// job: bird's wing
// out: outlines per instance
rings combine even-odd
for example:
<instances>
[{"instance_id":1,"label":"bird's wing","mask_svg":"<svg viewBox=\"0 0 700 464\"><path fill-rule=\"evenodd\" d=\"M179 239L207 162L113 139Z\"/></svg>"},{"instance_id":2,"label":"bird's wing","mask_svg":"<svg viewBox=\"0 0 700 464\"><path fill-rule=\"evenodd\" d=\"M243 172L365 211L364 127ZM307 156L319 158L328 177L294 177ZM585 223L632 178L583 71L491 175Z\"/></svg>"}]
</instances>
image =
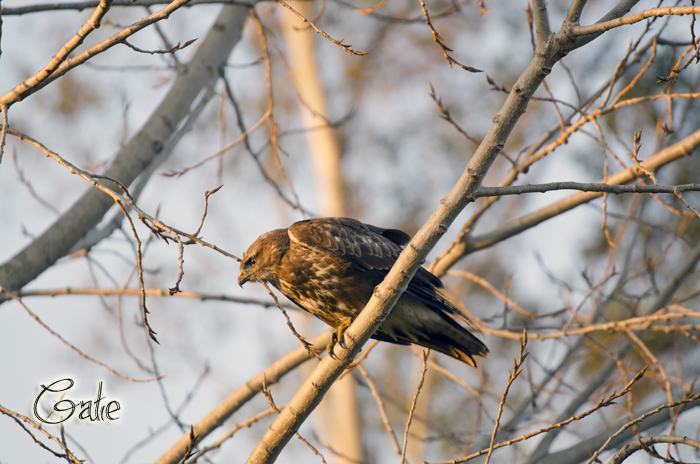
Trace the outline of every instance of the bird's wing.
<instances>
[{"instance_id":1,"label":"bird's wing","mask_svg":"<svg viewBox=\"0 0 700 464\"><path fill-rule=\"evenodd\" d=\"M402 231L395 229L386 229L363 223L352 218L317 218L297 222L287 230L291 241L312 251L330 253L345 259L355 268L363 271L377 284L382 281L395 262L405 245L409 243L410 237ZM443 288L441 280L421 267L414 276L407 289L407 294L421 300L434 298L436 288Z\"/></svg>"},{"instance_id":2,"label":"bird's wing","mask_svg":"<svg viewBox=\"0 0 700 464\"><path fill-rule=\"evenodd\" d=\"M331 253L344 258L354 267L365 271L372 270L382 271L386 274L396 260L402 249L402 245L409 242L410 237L401 231L393 229L384 229L362 223L356 220L348 218L317 218L298 222L294 224L287 230L291 241L303 247L315 252Z\"/></svg>"}]
</instances>

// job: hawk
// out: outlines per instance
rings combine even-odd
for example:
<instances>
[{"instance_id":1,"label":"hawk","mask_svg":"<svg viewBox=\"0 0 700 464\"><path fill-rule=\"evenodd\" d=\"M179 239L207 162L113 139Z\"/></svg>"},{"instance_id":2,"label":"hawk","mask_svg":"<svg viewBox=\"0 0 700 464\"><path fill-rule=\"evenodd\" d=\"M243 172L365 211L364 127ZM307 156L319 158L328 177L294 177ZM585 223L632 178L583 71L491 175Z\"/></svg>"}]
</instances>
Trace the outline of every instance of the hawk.
<instances>
[{"instance_id":1,"label":"hawk","mask_svg":"<svg viewBox=\"0 0 700 464\"><path fill-rule=\"evenodd\" d=\"M249 281L270 283L295 304L336 329L336 339L342 340L342 334L371 298L375 287L381 283L410 239L408 235L400 230L379 228L350 218L317 218L296 222L287 229L274 230L261 235L248 249L242 258L238 282L240 286ZM440 280L421 266L388 316L371 337L382 341L403 345L415 344L435 350L476 367L473 355L486 356L488 348L465 327L470 325L470 319L456 304L452 303Z\"/></svg>"}]
</instances>

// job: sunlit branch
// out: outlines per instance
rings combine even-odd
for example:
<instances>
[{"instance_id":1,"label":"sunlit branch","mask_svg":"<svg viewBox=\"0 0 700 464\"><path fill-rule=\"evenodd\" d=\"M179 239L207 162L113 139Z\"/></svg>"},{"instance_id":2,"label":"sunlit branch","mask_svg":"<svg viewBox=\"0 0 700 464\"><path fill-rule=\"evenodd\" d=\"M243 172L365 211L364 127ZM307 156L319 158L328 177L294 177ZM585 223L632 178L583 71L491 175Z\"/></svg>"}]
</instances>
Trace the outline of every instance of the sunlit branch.
<instances>
[{"instance_id":1,"label":"sunlit branch","mask_svg":"<svg viewBox=\"0 0 700 464\"><path fill-rule=\"evenodd\" d=\"M33 76L18 85L0 98L0 104L9 106L25 98L66 73L70 70L99 54L120 43L126 38L158 21L165 19L174 11L185 4L190 0L175 0L163 9L136 22L118 33L77 55L68 59L69 54L80 45L88 33L99 26L99 22L106 11L106 7L96 11L80 30L44 68Z\"/></svg>"},{"instance_id":2,"label":"sunlit branch","mask_svg":"<svg viewBox=\"0 0 700 464\"><path fill-rule=\"evenodd\" d=\"M493 187L482 187L474 194L474 198L511 195L518 195L528 193L541 193L560 190L576 190L584 192L594 192L616 194L643 193L651 194L654 193L666 193L675 195L680 192L696 191L700 191L700 184L686 184L675 186L649 185L634 184L630 185L618 185L599 183L557 182L543 184L532 184L515 186Z\"/></svg>"},{"instance_id":3,"label":"sunlit branch","mask_svg":"<svg viewBox=\"0 0 700 464\"><path fill-rule=\"evenodd\" d=\"M587 26L580 26L572 28L572 34L576 36L583 36L591 34L601 33L613 28L636 23L652 17L656 17L672 15L700 14L700 6L678 6L674 7L655 8L642 11L632 15L598 23Z\"/></svg>"},{"instance_id":4,"label":"sunlit branch","mask_svg":"<svg viewBox=\"0 0 700 464\"><path fill-rule=\"evenodd\" d=\"M342 39L340 40L336 40L332 38L326 33L318 28L316 26L312 21L306 18L298 12L292 7L288 4L282 0L275 0L296 15L300 19L311 26L316 32L324 37L328 40L337 45L342 49L352 55L366 55L370 52L361 51L357 51L353 49L351 45L344 44Z\"/></svg>"},{"instance_id":5,"label":"sunlit branch","mask_svg":"<svg viewBox=\"0 0 700 464\"><path fill-rule=\"evenodd\" d=\"M196 441L200 442L212 432L222 425L224 421L254 397L261 392L263 384L270 385L280 381L282 377L312 357L304 347L299 347L276 360L244 385L232 393L213 410L199 421L194 427ZM190 444L190 434L186 433L164 454L157 460L155 464L175 464L181 461ZM327 331L322 334L311 339L310 343L318 347L325 347L331 339L331 331Z\"/></svg>"}]
</instances>

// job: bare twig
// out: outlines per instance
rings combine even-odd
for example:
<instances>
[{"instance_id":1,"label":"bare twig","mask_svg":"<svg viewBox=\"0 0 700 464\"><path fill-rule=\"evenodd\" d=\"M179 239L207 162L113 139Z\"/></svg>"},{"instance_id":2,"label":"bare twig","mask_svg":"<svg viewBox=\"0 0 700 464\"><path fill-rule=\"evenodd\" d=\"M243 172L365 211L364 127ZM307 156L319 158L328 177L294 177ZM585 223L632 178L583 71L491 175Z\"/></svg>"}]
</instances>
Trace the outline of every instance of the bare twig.
<instances>
[{"instance_id":1,"label":"bare twig","mask_svg":"<svg viewBox=\"0 0 700 464\"><path fill-rule=\"evenodd\" d=\"M367 384L379 410L383 425L392 442L397 455L402 456L402 451L388 417L385 407L375 383L361 364L357 364L356 368L362 376Z\"/></svg>"},{"instance_id":2,"label":"bare twig","mask_svg":"<svg viewBox=\"0 0 700 464\"><path fill-rule=\"evenodd\" d=\"M281 412L281 408L276 405L273 398L271 393L267 387L267 383L263 377L263 383L261 388L261 392L266 399L271 408L271 410L279 414ZM300 435L299 432L294 433L298 439L311 449L314 454L320 457L323 464L327 464L327 463L323 455L307 440ZM282 406L283 409L286 406Z\"/></svg>"},{"instance_id":3,"label":"bare twig","mask_svg":"<svg viewBox=\"0 0 700 464\"><path fill-rule=\"evenodd\" d=\"M442 118L449 122L454 128L468 140L474 144L478 146L480 141L470 135L463 129L459 125L452 117L448 109L443 105L441 97L438 97L432 85L433 84L429 84L430 88L430 95L438 107Z\"/></svg>"},{"instance_id":4,"label":"bare twig","mask_svg":"<svg viewBox=\"0 0 700 464\"><path fill-rule=\"evenodd\" d=\"M124 295L135 296L141 296L142 289L130 288L64 288L49 290L25 290L15 293L19 298L34 297L52 297L66 295L107 296L120 296ZM147 296L167 297L176 297L198 299L202 301L221 301L256 305L264 307L276 307L275 302L267 299L258 299L244 298L221 294L214 294L186 291L181 291L175 294L171 294L170 289L150 288L146 288L145 292ZM297 309L294 305L281 303L279 304L287 309Z\"/></svg>"},{"instance_id":5,"label":"bare twig","mask_svg":"<svg viewBox=\"0 0 700 464\"><path fill-rule=\"evenodd\" d=\"M40 325L52 335L57 338L63 343L83 358L104 368L120 378L133 382L150 382L159 379L136 379L120 373L107 365L88 355L69 342L58 333L52 329L45 323L32 311L24 303L21 298L0 287L0 294L3 294L15 301Z\"/></svg>"},{"instance_id":6,"label":"bare twig","mask_svg":"<svg viewBox=\"0 0 700 464\"><path fill-rule=\"evenodd\" d=\"M527 343L527 331L523 330L518 360L513 359L513 370L509 372L508 379L498 407L498 412L492 432L491 439L485 462L485 464L489 463L494 447L495 440L508 393L513 383L522 371L522 366L528 354L525 350Z\"/></svg>"},{"instance_id":7,"label":"bare twig","mask_svg":"<svg viewBox=\"0 0 700 464\"><path fill-rule=\"evenodd\" d=\"M314 23L299 13L292 7L288 4L282 0L278 0L276 1L289 10L293 13L300 19L311 26L316 32L320 34L327 39L340 47L345 51L352 55L357 55L359 56L366 55L370 52L358 51L354 50L351 45L345 44L342 43L342 39L340 40L336 40L330 37L328 34L316 27Z\"/></svg>"},{"instance_id":8,"label":"bare twig","mask_svg":"<svg viewBox=\"0 0 700 464\"><path fill-rule=\"evenodd\" d=\"M400 464L404 464L406 460L406 452L407 448L409 431L417 403L418 398L423 387L427 370L427 361L430 351L425 348L422 352L422 368L417 389L410 407L404 431L403 444L401 452Z\"/></svg>"},{"instance_id":9,"label":"bare twig","mask_svg":"<svg viewBox=\"0 0 700 464\"><path fill-rule=\"evenodd\" d=\"M122 42L122 43L138 53L149 54L153 55L156 54L172 54L177 51L183 50L193 44L197 39L192 39L187 41L183 44L178 43L170 48L163 50L146 50L139 48L134 45L130 43L125 39Z\"/></svg>"},{"instance_id":10,"label":"bare twig","mask_svg":"<svg viewBox=\"0 0 700 464\"><path fill-rule=\"evenodd\" d=\"M532 317L537 314L534 312L529 312L524 310L517 303L494 287L492 284L485 279L467 271L454 270L452 271L448 271L447 275L452 275L462 277L476 283L503 301L509 306L513 308L517 313L525 317Z\"/></svg>"},{"instance_id":11,"label":"bare twig","mask_svg":"<svg viewBox=\"0 0 700 464\"><path fill-rule=\"evenodd\" d=\"M279 154L279 147L277 141L278 126L275 122L273 110L272 110L274 103L272 84L272 70L265 29L262 22L254 8L250 6L249 10L251 16L255 21L258 31L266 69L266 74L267 94L269 113L267 120L269 128L270 138L270 143L280 171L288 186L294 199L296 208L302 212L304 211L293 185L287 174Z\"/></svg>"},{"instance_id":12,"label":"bare twig","mask_svg":"<svg viewBox=\"0 0 700 464\"><path fill-rule=\"evenodd\" d=\"M214 194L218 192L224 185L221 185L212 190L205 192L205 204L204 209L200 223L198 229L192 234L195 236L199 236L205 220L208 210L208 204L209 196Z\"/></svg>"},{"instance_id":13,"label":"bare twig","mask_svg":"<svg viewBox=\"0 0 700 464\"><path fill-rule=\"evenodd\" d=\"M451 57L448 52L454 51L444 44L444 39L439 34L433 26L426 6L424 0L419 0L420 2L425 21L432 35L435 42L437 43L451 68L453 64L455 64L466 71L474 73L483 72L482 70L468 66L462 64Z\"/></svg>"},{"instance_id":14,"label":"bare twig","mask_svg":"<svg viewBox=\"0 0 700 464\"><path fill-rule=\"evenodd\" d=\"M273 298L276 307L280 309L286 320L288 326L294 335L302 344L309 354L321 359L320 353L323 351L314 349L312 344L307 341L306 338L299 334L294 327L287 313L284 308L280 305L278 300L276 296L269 287L266 282L262 282L269 295Z\"/></svg>"},{"instance_id":15,"label":"bare twig","mask_svg":"<svg viewBox=\"0 0 700 464\"><path fill-rule=\"evenodd\" d=\"M129 198L124 197L98 182L96 179L106 179L117 184L127 196L129 195L126 187L115 179L105 176L93 174L78 168L74 165L33 138L19 131L10 128L8 133L18 138L31 144L56 161L61 165L69 169L72 173L77 175L88 181L90 184L108 195L118 204L122 204L135 211L138 215L140 220L155 234L166 241L171 240L176 241L175 236L179 235L185 237L196 243L210 248L230 258L240 261L240 259L214 245L200 239L192 234L187 233L166 225L154 217L148 214L140 208ZM162 232L169 232L173 237L164 236Z\"/></svg>"},{"instance_id":16,"label":"bare twig","mask_svg":"<svg viewBox=\"0 0 700 464\"><path fill-rule=\"evenodd\" d=\"M187 461L188 464L194 464L208 452L218 449L236 433L241 429L250 427L257 422L266 417L277 412L273 409L266 409L237 424L233 427L221 438L211 445L202 448L192 459Z\"/></svg>"}]
</instances>

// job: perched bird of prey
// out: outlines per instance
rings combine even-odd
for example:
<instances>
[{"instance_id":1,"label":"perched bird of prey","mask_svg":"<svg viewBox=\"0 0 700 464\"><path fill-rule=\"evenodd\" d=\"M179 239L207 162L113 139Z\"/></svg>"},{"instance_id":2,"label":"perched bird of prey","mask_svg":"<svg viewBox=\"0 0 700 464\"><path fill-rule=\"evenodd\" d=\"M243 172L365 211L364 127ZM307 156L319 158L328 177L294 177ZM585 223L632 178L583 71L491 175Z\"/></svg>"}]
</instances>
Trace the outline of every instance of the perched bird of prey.
<instances>
[{"instance_id":1,"label":"perched bird of prey","mask_svg":"<svg viewBox=\"0 0 700 464\"><path fill-rule=\"evenodd\" d=\"M349 218L317 218L297 222L287 229L273 230L262 235L251 245L242 258L238 282L241 286L248 281L268 282L293 302L332 327L337 328L336 336L342 343L342 334L371 298L374 288L381 283L411 237L399 230L378 228ZM451 302L439 279L421 266L415 274L393 309L372 337L379 340L404 345L415 344L435 350L475 366L474 355L485 356L488 351L485 345L459 322L468 326L470 322L466 314Z\"/></svg>"}]
</instances>

